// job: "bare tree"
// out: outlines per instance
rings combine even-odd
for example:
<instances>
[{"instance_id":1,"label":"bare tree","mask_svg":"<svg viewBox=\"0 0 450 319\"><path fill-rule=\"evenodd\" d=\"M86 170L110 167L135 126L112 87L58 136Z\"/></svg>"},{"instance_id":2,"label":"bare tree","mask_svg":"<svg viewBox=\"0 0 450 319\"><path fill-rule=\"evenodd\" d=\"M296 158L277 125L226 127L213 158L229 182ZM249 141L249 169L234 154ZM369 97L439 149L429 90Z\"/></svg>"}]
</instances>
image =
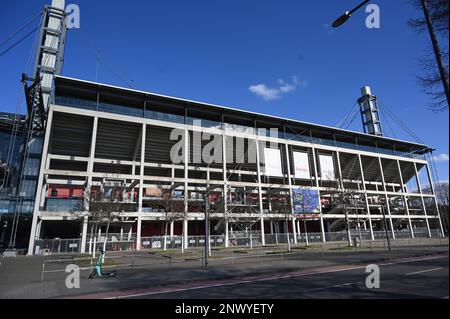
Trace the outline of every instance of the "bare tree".
<instances>
[{"instance_id":1,"label":"bare tree","mask_svg":"<svg viewBox=\"0 0 450 319\"><path fill-rule=\"evenodd\" d=\"M267 191L269 196L269 200L271 203L272 212L279 214L283 214L285 219L285 230L287 238L287 248L289 252L291 250L289 234L288 227L288 216L292 215L292 208L291 201L288 194L284 193L288 191L285 189L273 189L269 188Z\"/></svg>"},{"instance_id":2,"label":"bare tree","mask_svg":"<svg viewBox=\"0 0 450 319\"><path fill-rule=\"evenodd\" d=\"M417 77L419 85L423 87L425 93L432 96L435 101L432 106L432 110L439 111L448 110L449 105L448 96L449 92L448 71L448 47L442 47L438 42L437 36L440 35L445 46L448 42L449 24L449 0L410 0L411 5L424 12L424 18L415 18L409 20L409 25L419 33L428 30L432 41L433 51L429 52L426 56L421 59L421 64L425 74Z\"/></svg>"},{"instance_id":3,"label":"bare tree","mask_svg":"<svg viewBox=\"0 0 450 319\"><path fill-rule=\"evenodd\" d=\"M448 235L449 231L449 206L450 202L449 193L449 183L447 182L445 183L439 183L434 186L436 195L437 202L440 208L440 212L442 221L444 225L444 229L447 233Z\"/></svg>"},{"instance_id":4,"label":"bare tree","mask_svg":"<svg viewBox=\"0 0 450 319\"><path fill-rule=\"evenodd\" d=\"M173 190L177 187L173 187L162 189L162 194L161 198L157 198L153 203L158 206L162 207L164 215L164 238L163 247L165 251L167 248L167 243L168 229L170 224L175 221L182 219L184 215L184 207L183 203L173 197Z\"/></svg>"},{"instance_id":5,"label":"bare tree","mask_svg":"<svg viewBox=\"0 0 450 319\"><path fill-rule=\"evenodd\" d=\"M126 190L125 181L111 178L104 178L100 186L96 186L88 185L84 193L84 198L85 206L91 218L91 239L106 222L105 236L103 243L103 251L106 252L107 241L111 222L119 218L124 208L123 197ZM94 246L92 252L95 258L96 237L94 237Z\"/></svg>"}]
</instances>

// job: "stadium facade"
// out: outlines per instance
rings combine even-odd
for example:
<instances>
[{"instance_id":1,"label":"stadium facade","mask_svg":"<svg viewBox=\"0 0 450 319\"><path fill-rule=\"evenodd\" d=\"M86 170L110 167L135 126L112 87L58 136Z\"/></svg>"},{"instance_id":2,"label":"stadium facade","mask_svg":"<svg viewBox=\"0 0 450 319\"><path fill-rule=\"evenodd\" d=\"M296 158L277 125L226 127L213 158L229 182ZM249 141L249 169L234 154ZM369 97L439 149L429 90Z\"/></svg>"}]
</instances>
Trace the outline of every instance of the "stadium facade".
<instances>
[{"instance_id":1,"label":"stadium facade","mask_svg":"<svg viewBox=\"0 0 450 319\"><path fill-rule=\"evenodd\" d=\"M45 239L79 239L75 250L81 252L91 251L92 240L107 232L118 234L134 244L130 248L140 249L146 246L143 238L163 235L180 236L185 247L189 247L189 236L205 234L205 210L209 209L210 233L224 236L223 245L228 246L237 232L255 233L263 246L269 233L290 233L295 244L305 232L317 233L321 241L333 240L330 234L337 232L357 232L374 241L381 232L391 237L440 236L443 230L433 185L432 176L426 157L432 150L426 145L383 137L375 98L366 87L359 102L365 133L351 131L215 105L60 76L61 53L64 41L60 38L46 54L53 54L56 59L47 59L46 67L36 69L37 79L26 91L29 113L26 119L31 134L24 134L19 180L15 191L2 195L1 203L4 215L29 217L30 239L28 245L28 254L40 253ZM14 201L23 205L26 193L16 192L28 183L28 189L33 189L31 212L15 208L13 215L9 205ZM63 21L60 1L56 1L57 9L53 19ZM15 189L10 181L3 189ZM56 36L62 36L66 31L60 28ZM41 75L50 69L51 77ZM24 167L34 174L23 174ZM33 145L38 145L36 153L31 151Z\"/></svg>"},{"instance_id":2,"label":"stadium facade","mask_svg":"<svg viewBox=\"0 0 450 319\"><path fill-rule=\"evenodd\" d=\"M119 205L110 223L112 233L136 233L136 248L140 248L140 238L164 234L165 223L170 223L170 235L183 235L187 244L187 236L204 234L205 196L212 208L210 215L212 233L223 234L229 241L229 232L249 228L261 234L263 243L264 234L289 231L294 235L303 231L307 220L308 230L320 232L325 241L327 232L345 230L348 225L365 230L373 240L375 231L382 231L386 225L392 237L398 232L407 232L413 238L416 230L425 229L429 235L442 228L428 164L423 155L429 151L428 146L367 134L348 131L176 98L64 77L56 77L54 95L49 107L32 229L32 239L57 237L72 238L81 234L81 251L85 250L90 227L90 213L86 211L86 190L104 189L108 183L120 181L120 195L112 194ZM299 202L295 194L299 189L305 199L310 194L312 200ZM314 201L314 193L320 201Z\"/></svg>"}]
</instances>

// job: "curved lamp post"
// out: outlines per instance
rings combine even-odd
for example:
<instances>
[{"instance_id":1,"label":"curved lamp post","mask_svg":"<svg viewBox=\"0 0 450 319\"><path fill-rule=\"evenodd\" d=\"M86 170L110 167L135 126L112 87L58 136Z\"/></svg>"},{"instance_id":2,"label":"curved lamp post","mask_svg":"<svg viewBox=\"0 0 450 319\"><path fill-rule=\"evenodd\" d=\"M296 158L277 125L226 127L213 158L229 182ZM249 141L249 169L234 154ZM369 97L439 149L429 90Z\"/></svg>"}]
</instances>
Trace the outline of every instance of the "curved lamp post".
<instances>
[{"instance_id":1,"label":"curved lamp post","mask_svg":"<svg viewBox=\"0 0 450 319\"><path fill-rule=\"evenodd\" d=\"M363 6L371 0L366 0L364 1L350 11L347 11L337 19L333 22L332 27L336 28L340 26L346 22L351 16L352 14Z\"/></svg>"}]
</instances>

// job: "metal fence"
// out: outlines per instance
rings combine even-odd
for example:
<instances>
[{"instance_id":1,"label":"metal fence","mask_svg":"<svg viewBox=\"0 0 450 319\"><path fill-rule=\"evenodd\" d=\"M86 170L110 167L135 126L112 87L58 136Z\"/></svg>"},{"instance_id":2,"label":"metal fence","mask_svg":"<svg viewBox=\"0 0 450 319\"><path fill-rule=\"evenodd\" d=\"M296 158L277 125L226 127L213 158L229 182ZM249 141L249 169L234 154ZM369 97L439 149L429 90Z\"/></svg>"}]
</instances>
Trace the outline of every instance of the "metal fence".
<instances>
[{"instance_id":1,"label":"metal fence","mask_svg":"<svg viewBox=\"0 0 450 319\"><path fill-rule=\"evenodd\" d=\"M141 237L141 249L181 249L183 246L188 248L205 247L205 236L188 236L186 245L182 236L152 236L152 237ZM35 254L45 255L71 253L81 253L81 239L43 239L35 241ZM291 233L276 233L264 235L264 241L266 246L275 245L287 245L289 239L290 244L302 244L304 245L323 242L322 233L303 233L295 235ZM233 233L229 235L228 244L229 247L245 247L250 248L263 246L262 233L237 234ZM113 235L108 237L106 245L106 251L124 251L136 249L136 239L133 235L129 240L119 240ZM325 242L348 242L348 234L345 230L341 232L325 232ZM366 230L352 230L350 233L352 243L366 241L371 241L371 236L370 231ZM86 253L103 249L104 243L104 236L99 241L90 239L86 242ZM225 235L210 235L210 244L211 248L216 248L225 247ZM412 239L410 230L396 230L394 233L396 239ZM374 240L385 240L387 234L392 240L392 231L374 231ZM428 229L420 229L414 229L414 238L429 238ZM431 238L443 237L439 229L431 229Z\"/></svg>"},{"instance_id":2,"label":"metal fence","mask_svg":"<svg viewBox=\"0 0 450 319\"><path fill-rule=\"evenodd\" d=\"M35 240L34 253L40 255L60 254L65 253L81 253L81 239L49 239L51 240L43 239L38 239L40 240Z\"/></svg>"}]
</instances>

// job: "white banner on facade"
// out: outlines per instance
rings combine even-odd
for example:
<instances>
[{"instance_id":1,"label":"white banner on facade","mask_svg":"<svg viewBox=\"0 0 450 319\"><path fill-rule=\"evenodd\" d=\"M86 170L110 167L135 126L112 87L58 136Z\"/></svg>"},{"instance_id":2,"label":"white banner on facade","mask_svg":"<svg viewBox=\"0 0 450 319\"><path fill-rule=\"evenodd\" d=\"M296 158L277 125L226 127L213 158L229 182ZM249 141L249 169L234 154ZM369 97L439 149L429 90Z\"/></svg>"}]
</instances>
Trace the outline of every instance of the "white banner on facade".
<instances>
[{"instance_id":1,"label":"white banner on facade","mask_svg":"<svg viewBox=\"0 0 450 319\"><path fill-rule=\"evenodd\" d=\"M295 178L306 179L311 179L308 153L304 152L293 152L294 166L294 176Z\"/></svg>"},{"instance_id":2,"label":"white banner on facade","mask_svg":"<svg viewBox=\"0 0 450 319\"><path fill-rule=\"evenodd\" d=\"M333 156L331 155L325 155L321 154L323 155L319 155L319 159L321 172L321 176L322 180L335 180L335 174Z\"/></svg>"},{"instance_id":3,"label":"white banner on facade","mask_svg":"<svg viewBox=\"0 0 450 319\"><path fill-rule=\"evenodd\" d=\"M265 148L264 150L265 168L265 174L269 176L275 176L282 177L281 157L280 150L278 149Z\"/></svg>"}]
</instances>

